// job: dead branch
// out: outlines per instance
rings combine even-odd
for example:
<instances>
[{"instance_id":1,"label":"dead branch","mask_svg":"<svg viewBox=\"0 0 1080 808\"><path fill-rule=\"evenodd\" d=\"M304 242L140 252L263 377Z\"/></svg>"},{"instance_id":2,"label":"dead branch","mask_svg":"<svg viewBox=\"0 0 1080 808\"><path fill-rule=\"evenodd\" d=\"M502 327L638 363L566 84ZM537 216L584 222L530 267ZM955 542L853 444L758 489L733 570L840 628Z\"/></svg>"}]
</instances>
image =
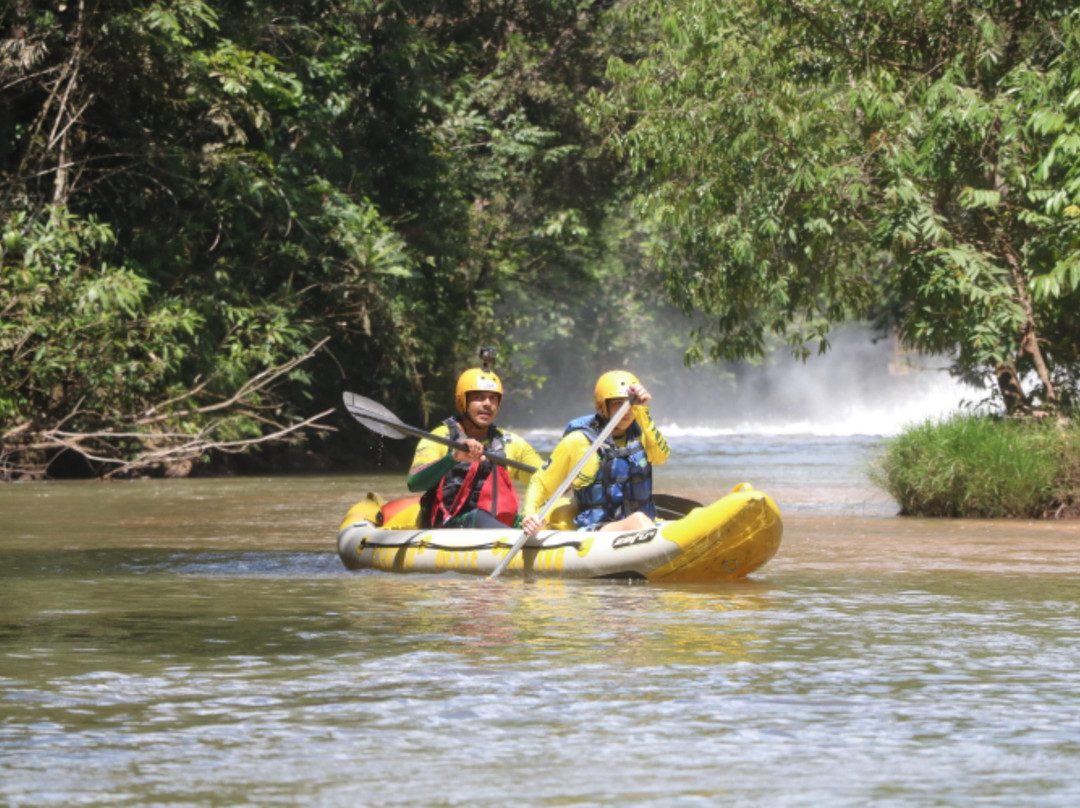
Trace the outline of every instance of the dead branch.
<instances>
[{"instance_id":1,"label":"dead branch","mask_svg":"<svg viewBox=\"0 0 1080 808\"><path fill-rule=\"evenodd\" d=\"M0 439L0 481L23 476L43 476L47 464L60 452L73 451L93 466L109 469L99 476L110 478L146 469L160 468L193 460L212 451L235 454L257 445L279 442L304 429L334 431L334 427L320 422L335 411L330 409L294 423L283 423L260 412L261 407L250 399L312 356L326 344L328 338L322 340L305 352L279 365L262 370L239 387L231 396L209 405L162 412L177 403L188 400L204 391L209 380L199 381L184 394L150 406L138 414L117 420L129 427L78 430L65 427L77 416L101 423L103 416L83 409L84 399L80 399L69 411L47 428L35 428L33 421L21 423L7 430ZM258 423L264 432L256 437L233 440L221 440L214 437L230 420L245 418ZM215 413L197 432L153 431L151 427L169 420Z\"/></svg>"},{"instance_id":2,"label":"dead branch","mask_svg":"<svg viewBox=\"0 0 1080 808\"><path fill-rule=\"evenodd\" d=\"M295 357L284 364L262 371L248 381L230 397L216 403L191 409L157 414L151 417L132 419L132 423L143 426L161 422L169 419L210 413L231 407L252 395L265 389L274 381L287 373L311 357L331 339L327 336L301 356ZM188 393L173 400L177 401L189 398ZM160 410L160 406L151 408L147 412ZM199 386L199 390L205 387L209 379Z\"/></svg>"},{"instance_id":3,"label":"dead branch","mask_svg":"<svg viewBox=\"0 0 1080 808\"><path fill-rule=\"evenodd\" d=\"M336 411L331 408L298 422L280 426L275 431L256 437L230 441L217 441L208 436L223 422L218 421L197 433L132 433L103 431L84 433L51 430L40 435L38 441L0 450L0 479L10 479L17 474L40 474L43 470L37 466L12 463L18 453L64 450L73 451L91 463L112 467L100 477L107 479L137 471L197 458L211 451L218 451L228 454L237 454L253 446L279 441L307 427L331 432L336 428L318 422ZM113 448L110 441L137 439L145 443L167 441L174 443L170 446L142 453L131 460L105 453L106 449ZM102 448L95 450L85 444L98 441Z\"/></svg>"},{"instance_id":4,"label":"dead branch","mask_svg":"<svg viewBox=\"0 0 1080 808\"><path fill-rule=\"evenodd\" d=\"M302 421L284 427L274 432L254 438L233 441L217 442L207 439L197 439L185 444L144 454L135 460L123 462L103 476L109 478L142 469L158 466L164 463L197 458L212 450L232 454L239 453L252 446L278 441L302 429L315 426L325 429L333 429L324 425L317 425L318 421L335 412L333 407Z\"/></svg>"}]
</instances>

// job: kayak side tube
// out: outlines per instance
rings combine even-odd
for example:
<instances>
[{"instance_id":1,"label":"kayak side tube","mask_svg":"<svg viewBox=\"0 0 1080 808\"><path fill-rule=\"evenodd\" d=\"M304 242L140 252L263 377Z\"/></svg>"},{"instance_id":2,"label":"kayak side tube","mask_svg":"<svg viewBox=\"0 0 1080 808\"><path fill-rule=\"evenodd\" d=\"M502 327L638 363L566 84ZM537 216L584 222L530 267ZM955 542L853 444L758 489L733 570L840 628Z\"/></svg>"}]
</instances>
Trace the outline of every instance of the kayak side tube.
<instances>
[{"instance_id":1,"label":"kayak side tube","mask_svg":"<svg viewBox=\"0 0 1080 808\"><path fill-rule=\"evenodd\" d=\"M530 538L502 575L521 578L620 578L670 582L701 583L741 579L763 565L777 552L783 529L779 510L771 498L743 483L732 493L675 521L659 522L650 528L618 532L551 530ZM436 574L448 571L487 577L522 533L515 529L389 529L378 526L361 511L343 524L338 536L338 554L347 569Z\"/></svg>"}]
</instances>

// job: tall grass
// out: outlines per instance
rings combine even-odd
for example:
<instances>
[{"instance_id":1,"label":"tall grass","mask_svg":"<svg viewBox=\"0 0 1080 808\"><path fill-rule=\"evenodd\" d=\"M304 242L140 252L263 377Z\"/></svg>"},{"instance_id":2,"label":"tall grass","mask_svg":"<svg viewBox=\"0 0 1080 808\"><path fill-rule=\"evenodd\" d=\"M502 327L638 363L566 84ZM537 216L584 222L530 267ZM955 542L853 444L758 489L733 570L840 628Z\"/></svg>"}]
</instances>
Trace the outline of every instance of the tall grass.
<instances>
[{"instance_id":1,"label":"tall grass","mask_svg":"<svg viewBox=\"0 0 1080 808\"><path fill-rule=\"evenodd\" d=\"M905 515L937 517L1038 517L1074 514L1080 503L1080 426L1060 427L1051 421L1017 421L958 414L949 420L919 424L888 440L869 472L873 482L894 497Z\"/></svg>"}]
</instances>

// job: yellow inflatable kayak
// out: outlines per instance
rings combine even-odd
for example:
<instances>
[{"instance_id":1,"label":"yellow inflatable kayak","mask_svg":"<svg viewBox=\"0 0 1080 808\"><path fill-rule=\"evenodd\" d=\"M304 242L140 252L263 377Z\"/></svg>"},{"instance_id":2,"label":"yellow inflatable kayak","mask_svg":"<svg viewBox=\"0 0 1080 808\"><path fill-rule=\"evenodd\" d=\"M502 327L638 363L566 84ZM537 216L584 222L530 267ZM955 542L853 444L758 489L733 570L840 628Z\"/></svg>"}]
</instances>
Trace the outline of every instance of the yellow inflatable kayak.
<instances>
[{"instance_id":1,"label":"yellow inflatable kayak","mask_svg":"<svg viewBox=\"0 0 1080 808\"><path fill-rule=\"evenodd\" d=\"M706 583L741 579L773 558L781 542L782 524L780 512L772 498L743 483L730 494L706 506L694 508L680 518L657 522L653 528L621 532L566 529L546 530L529 539L501 576L505 577L542 578L618 578L668 582ZM521 535L520 529L424 529L416 526L418 506L413 500L387 503L373 493L350 510L338 533L338 553L346 567L352 570L368 569L402 573L441 573L449 571L487 577ZM552 524L571 526L572 514L567 506L553 514Z\"/></svg>"}]
</instances>

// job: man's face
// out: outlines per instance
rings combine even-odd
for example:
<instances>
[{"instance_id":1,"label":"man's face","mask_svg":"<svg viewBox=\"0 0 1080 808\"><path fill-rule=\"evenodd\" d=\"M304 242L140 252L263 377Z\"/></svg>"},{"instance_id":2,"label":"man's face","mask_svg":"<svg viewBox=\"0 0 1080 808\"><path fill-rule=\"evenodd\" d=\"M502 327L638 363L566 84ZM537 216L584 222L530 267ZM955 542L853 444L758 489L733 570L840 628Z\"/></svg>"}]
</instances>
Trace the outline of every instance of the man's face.
<instances>
[{"instance_id":1,"label":"man's face","mask_svg":"<svg viewBox=\"0 0 1080 808\"><path fill-rule=\"evenodd\" d=\"M473 423L480 427L486 427L491 425L497 415L501 401L501 397L499 393L488 391L474 391L466 393L466 414Z\"/></svg>"},{"instance_id":2,"label":"man's face","mask_svg":"<svg viewBox=\"0 0 1080 808\"><path fill-rule=\"evenodd\" d=\"M632 408L628 408L626 412L620 420L614 430L615 434L621 434L625 432L633 421L634 417ZM606 400L607 412L608 419L612 418L627 399L628 398L614 398Z\"/></svg>"}]
</instances>

